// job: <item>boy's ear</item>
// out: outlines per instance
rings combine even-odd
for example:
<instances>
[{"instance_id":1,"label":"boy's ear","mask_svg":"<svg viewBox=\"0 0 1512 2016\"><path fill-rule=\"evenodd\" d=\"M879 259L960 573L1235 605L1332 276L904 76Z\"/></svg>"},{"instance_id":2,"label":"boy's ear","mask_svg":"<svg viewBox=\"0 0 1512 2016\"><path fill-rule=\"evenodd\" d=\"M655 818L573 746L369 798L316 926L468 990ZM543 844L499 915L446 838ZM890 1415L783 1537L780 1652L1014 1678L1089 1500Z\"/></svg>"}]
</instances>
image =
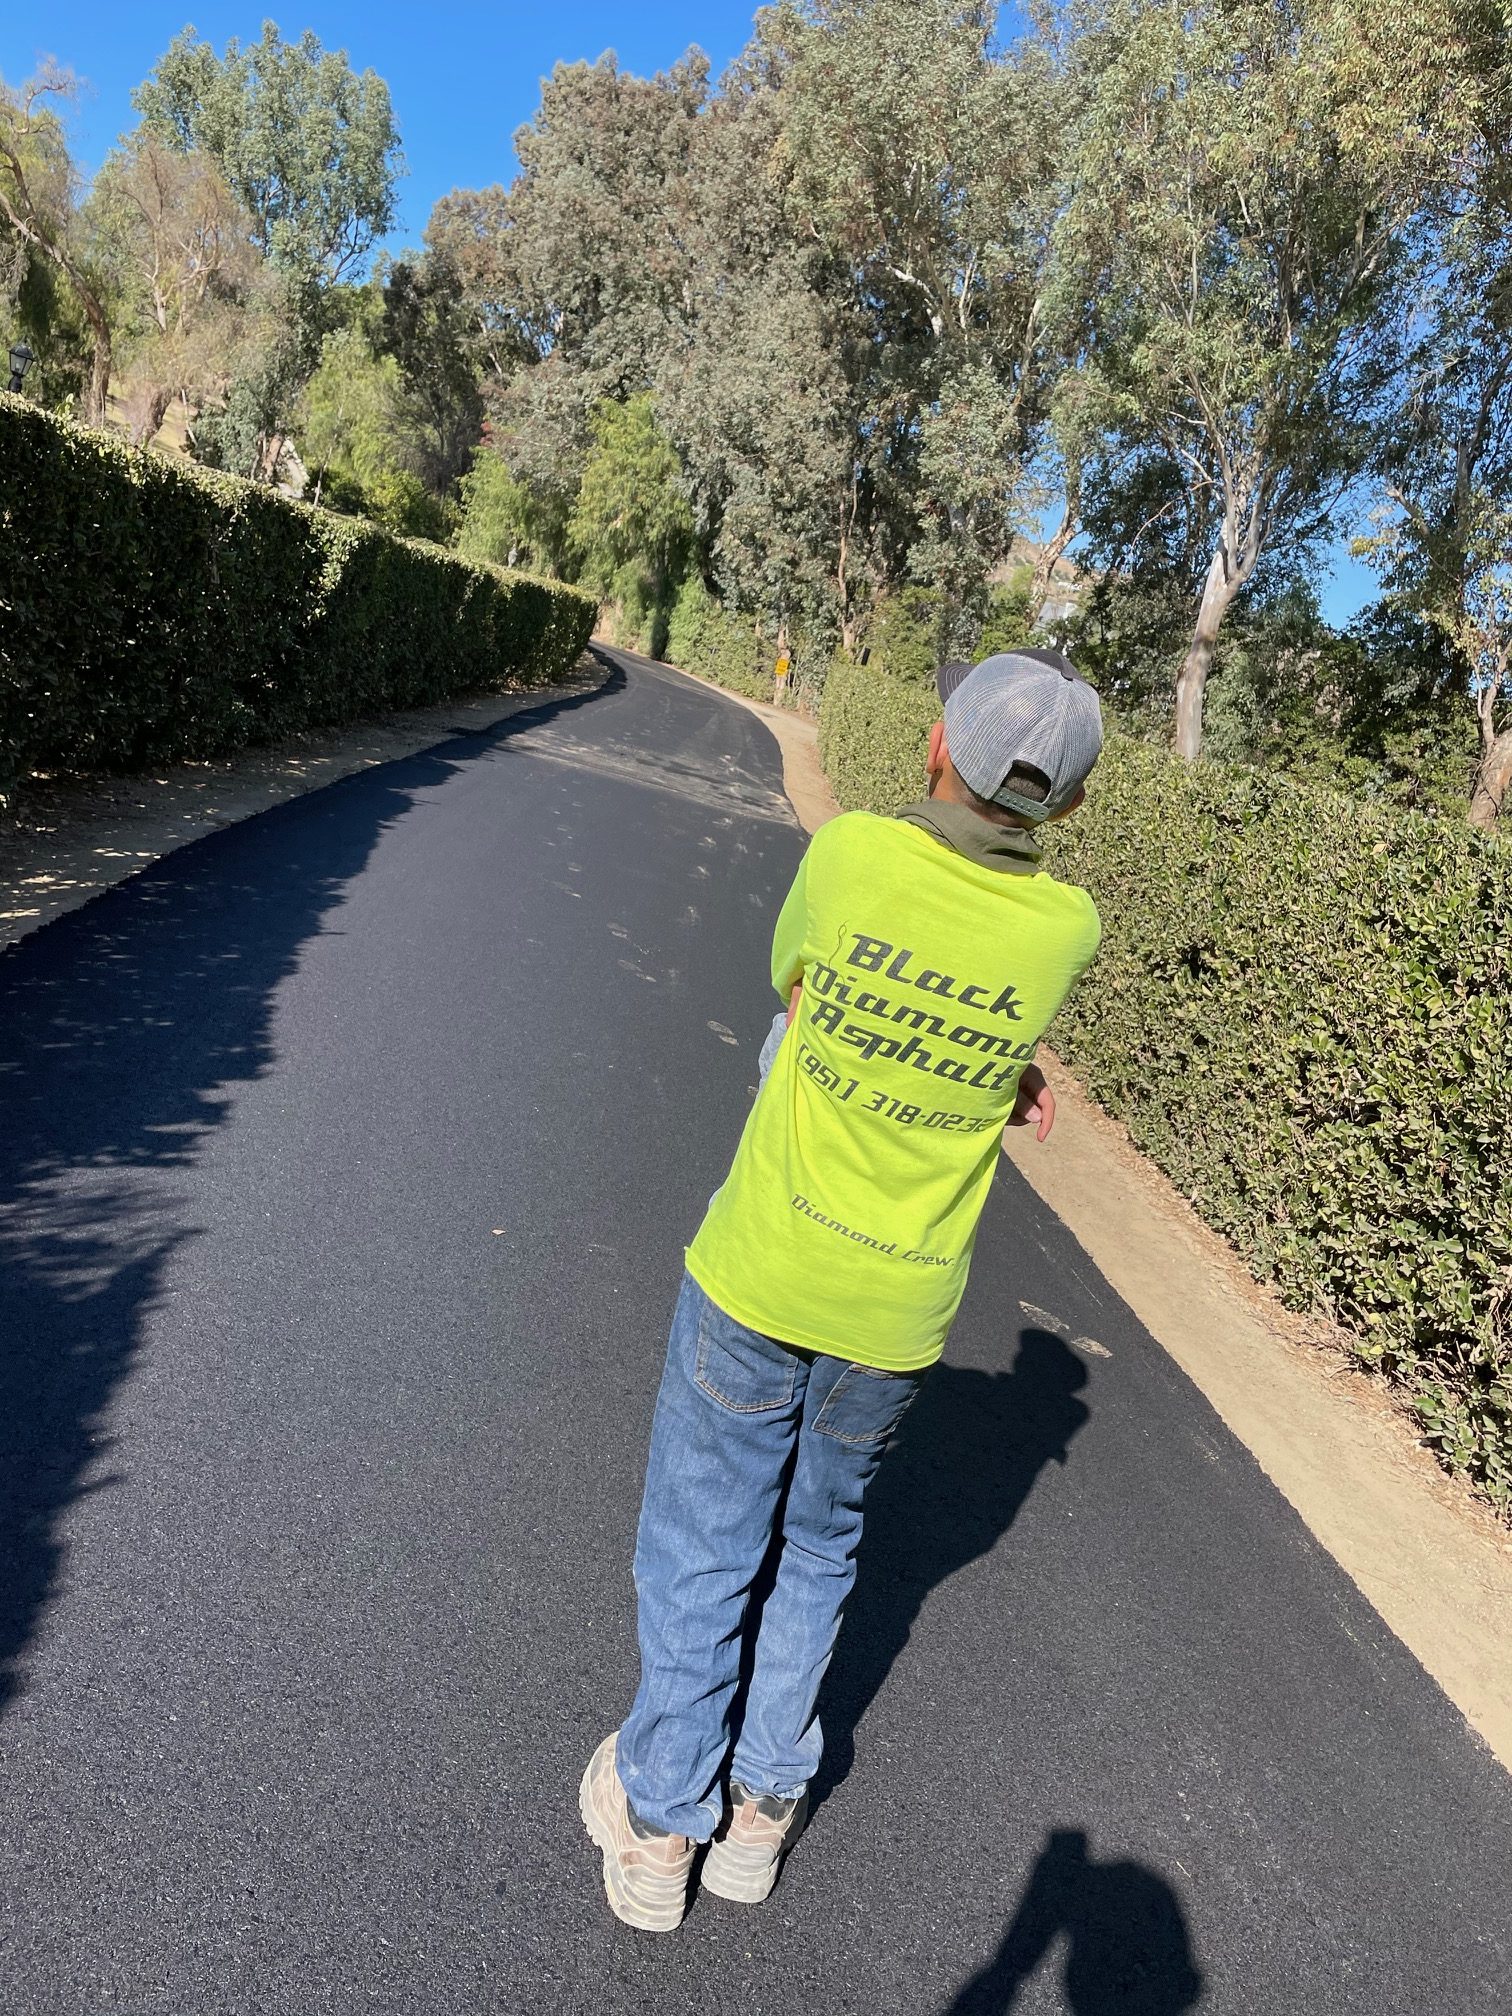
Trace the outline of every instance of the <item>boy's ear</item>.
<instances>
[{"instance_id":1,"label":"boy's ear","mask_svg":"<svg viewBox=\"0 0 1512 2016\"><path fill-rule=\"evenodd\" d=\"M927 758L927 771L932 776L940 771L948 754L944 722L942 718L935 722L930 731Z\"/></svg>"}]
</instances>

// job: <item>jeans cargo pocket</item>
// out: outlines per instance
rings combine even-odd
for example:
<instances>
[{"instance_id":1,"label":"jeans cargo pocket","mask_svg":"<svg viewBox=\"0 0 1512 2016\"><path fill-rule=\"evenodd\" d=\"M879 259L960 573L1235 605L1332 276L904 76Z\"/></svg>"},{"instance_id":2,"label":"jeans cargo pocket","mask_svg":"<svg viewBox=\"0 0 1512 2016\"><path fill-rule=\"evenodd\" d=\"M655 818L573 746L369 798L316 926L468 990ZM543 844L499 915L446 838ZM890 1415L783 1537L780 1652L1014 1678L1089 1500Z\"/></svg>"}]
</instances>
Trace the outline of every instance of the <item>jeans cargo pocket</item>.
<instances>
[{"instance_id":1,"label":"jeans cargo pocket","mask_svg":"<svg viewBox=\"0 0 1512 2016\"><path fill-rule=\"evenodd\" d=\"M777 1410L793 1404L799 1359L780 1345L740 1325L710 1301L700 1314L695 1366L695 1381L706 1394L734 1412L749 1413Z\"/></svg>"},{"instance_id":2,"label":"jeans cargo pocket","mask_svg":"<svg viewBox=\"0 0 1512 2016\"><path fill-rule=\"evenodd\" d=\"M851 1444L885 1444L915 1396L923 1375L891 1373L852 1362L837 1378L813 1423L814 1431Z\"/></svg>"}]
</instances>

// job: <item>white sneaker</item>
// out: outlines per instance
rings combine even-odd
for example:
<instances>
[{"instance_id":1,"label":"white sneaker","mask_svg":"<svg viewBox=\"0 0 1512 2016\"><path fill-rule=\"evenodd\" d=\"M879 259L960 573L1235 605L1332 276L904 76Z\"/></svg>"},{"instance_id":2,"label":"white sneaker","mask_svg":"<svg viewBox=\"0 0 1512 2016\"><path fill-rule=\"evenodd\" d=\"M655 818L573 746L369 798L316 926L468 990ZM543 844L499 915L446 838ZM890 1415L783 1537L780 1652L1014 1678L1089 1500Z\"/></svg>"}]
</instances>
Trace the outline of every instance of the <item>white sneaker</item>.
<instances>
[{"instance_id":1,"label":"white sneaker","mask_svg":"<svg viewBox=\"0 0 1512 2016\"><path fill-rule=\"evenodd\" d=\"M643 1831L632 1819L628 1799L616 1768L617 1731L602 1742L588 1764L580 1788L580 1812L589 1834L602 1852L605 1888L611 1910L625 1924L644 1931L674 1930L685 1916L694 1845L687 1837Z\"/></svg>"},{"instance_id":2,"label":"white sneaker","mask_svg":"<svg viewBox=\"0 0 1512 2016\"><path fill-rule=\"evenodd\" d=\"M809 1800L807 1790L792 1800L755 1795L733 1781L730 1787L731 1810L714 1837L699 1878L702 1887L729 1901L752 1903L764 1900L774 1888L782 1860L807 1822Z\"/></svg>"}]
</instances>

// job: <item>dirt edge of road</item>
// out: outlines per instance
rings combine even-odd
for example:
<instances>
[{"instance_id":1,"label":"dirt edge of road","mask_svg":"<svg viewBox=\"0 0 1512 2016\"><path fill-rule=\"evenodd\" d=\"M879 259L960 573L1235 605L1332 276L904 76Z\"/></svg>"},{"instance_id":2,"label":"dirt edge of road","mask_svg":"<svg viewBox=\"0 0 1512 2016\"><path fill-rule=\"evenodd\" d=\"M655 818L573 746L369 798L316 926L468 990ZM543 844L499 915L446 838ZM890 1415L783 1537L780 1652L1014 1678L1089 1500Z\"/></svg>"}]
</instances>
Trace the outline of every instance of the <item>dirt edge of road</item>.
<instances>
[{"instance_id":1,"label":"dirt edge of road","mask_svg":"<svg viewBox=\"0 0 1512 2016\"><path fill-rule=\"evenodd\" d=\"M16 809L0 821L0 950L197 838L370 767L420 752L458 732L479 732L544 701L593 691L611 675L609 666L586 652L567 679L545 687L506 686L422 709L404 711L243 751L224 759L167 766L139 776L48 780L28 786Z\"/></svg>"},{"instance_id":2,"label":"dirt edge of road","mask_svg":"<svg viewBox=\"0 0 1512 2016\"><path fill-rule=\"evenodd\" d=\"M1293 1315L1249 1275L1235 1255L1081 1088L1069 1068L1047 1051L1060 1100L1053 1142L1040 1147L1024 1129L1008 1139L1008 1158L1072 1233L1121 1298L1197 1387L1307 1526L1504 1765L1512 1771L1512 1541L1491 1515L1439 1469L1388 1391L1355 1369L1340 1338ZM786 791L809 832L840 811L818 761L816 730L801 716L713 688L763 719L780 746Z\"/></svg>"}]
</instances>

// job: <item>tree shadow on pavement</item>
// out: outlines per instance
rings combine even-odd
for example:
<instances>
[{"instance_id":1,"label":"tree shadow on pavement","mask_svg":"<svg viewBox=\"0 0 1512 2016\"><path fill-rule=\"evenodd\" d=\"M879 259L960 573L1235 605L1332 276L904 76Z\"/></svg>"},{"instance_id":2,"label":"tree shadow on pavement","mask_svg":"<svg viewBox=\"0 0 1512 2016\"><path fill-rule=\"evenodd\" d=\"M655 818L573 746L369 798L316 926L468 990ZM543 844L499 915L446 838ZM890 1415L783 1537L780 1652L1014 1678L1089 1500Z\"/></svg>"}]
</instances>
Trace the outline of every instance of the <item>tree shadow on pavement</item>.
<instances>
[{"instance_id":1,"label":"tree shadow on pavement","mask_svg":"<svg viewBox=\"0 0 1512 2016\"><path fill-rule=\"evenodd\" d=\"M1193 1958L1186 1922L1174 1890L1153 1870L1133 1861L1097 1861L1089 1855L1087 1836L1082 1830L1052 1830L1033 1870L1021 1902L992 1960L964 1986L941 2016L1011 2016L1020 1990L1058 1938L1066 1941L1063 1980L1066 2009L1074 2016L1176 2016L1201 2002L1204 1982Z\"/></svg>"},{"instance_id":2,"label":"tree shadow on pavement","mask_svg":"<svg viewBox=\"0 0 1512 2016\"><path fill-rule=\"evenodd\" d=\"M194 1235L180 1181L233 1106L236 1088L274 1067L273 1021L278 990L385 832L471 757L625 684L619 672L593 692L546 700L495 725L346 779L190 845L0 954L0 1714L22 1684L19 1665L58 1582L64 1517L73 1503L116 1482L106 1427L111 1397L132 1367L174 1251Z\"/></svg>"},{"instance_id":3,"label":"tree shadow on pavement","mask_svg":"<svg viewBox=\"0 0 1512 2016\"><path fill-rule=\"evenodd\" d=\"M814 1809L847 1774L854 1758L854 1732L906 1645L928 1594L963 1567L988 1553L1014 1521L1047 1463L1066 1463L1071 1441L1091 1415L1079 1394L1088 1382L1087 1368L1061 1338L1040 1328L1024 1328L1012 1366L996 1373L941 1363L929 1373L868 1493L858 1578L820 1704L826 1751L813 1787Z\"/></svg>"}]
</instances>

